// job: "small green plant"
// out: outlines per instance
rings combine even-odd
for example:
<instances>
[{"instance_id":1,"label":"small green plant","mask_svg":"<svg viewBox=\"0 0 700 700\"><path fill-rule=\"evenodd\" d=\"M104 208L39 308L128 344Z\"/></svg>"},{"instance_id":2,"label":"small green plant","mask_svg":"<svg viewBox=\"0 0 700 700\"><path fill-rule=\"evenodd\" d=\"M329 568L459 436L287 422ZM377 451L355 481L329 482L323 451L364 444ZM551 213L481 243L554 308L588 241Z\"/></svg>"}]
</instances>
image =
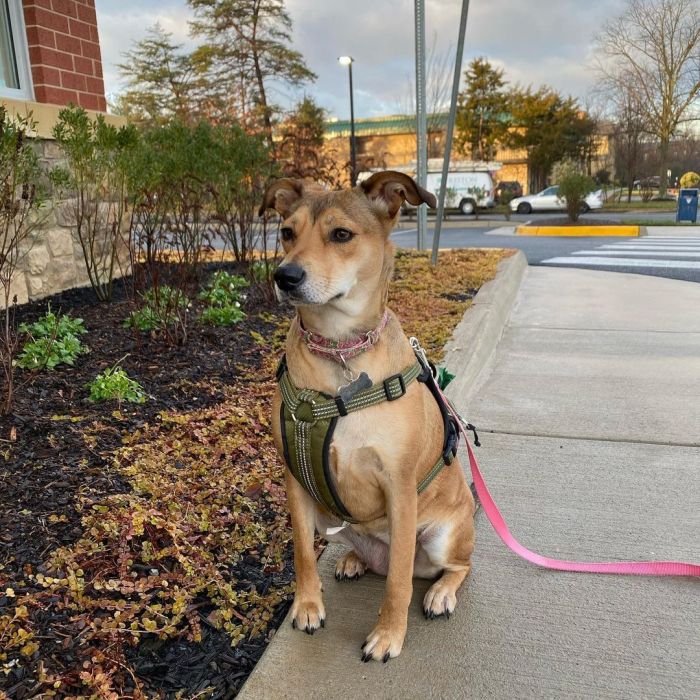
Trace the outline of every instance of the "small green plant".
<instances>
[{"instance_id":1,"label":"small green plant","mask_svg":"<svg viewBox=\"0 0 700 700\"><path fill-rule=\"evenodd\" d=\"M237 275L233 275L223 270L215 273L206 285L205 289L200 292L199 299L206 302L207 306L225 306L232 305L240 301L242 290L250 285L244 277Z\"/></svg>"},{"instance_id":2,"label":"small green plant","mask_svg":"<svg viewBox=\"0 0 700 700\"><path fill-rule=\"evenodd\" d=\"M567 214L571 222L576 222L585 206L585 200L588 194L595 190L596 186L592 178L581 171L580 164L572 160L568 159L560 162L553 168L553 177L559 186L558 196L565 200Z\"/></svg>"},{"instance_id":3,"label":"small green plant","mask_svg":"<svg viewBox=\"0 0 700 700\"><path fill-rule=\"evenodd\" d=\"M206 325L225 326L233 325L245 318L245 314L240 308L240 304L236 301L235 304L220 307L216 306L206 307L202 312L200 319L202 323Z\"/></svg>"},{"instance_id":4,"label":"small green plant","mask_svg":"<svg viewBox=\"0 0 700 700\"><path fill-rule=\"evenodd\" d=\"M200 293L199 298L206 302L207 306L203 310L199 321L205 325L230 326L242 320L246 316L241 309L240 300L242 296L241 290L249 286L248 282L244 277L230 274L225 271L217 271L212 277L204 290Z\"/></svg>"},{"instance_id":5,"label":"small green plant","mask_svg":"<svg viewBox=\"0 0 700 700\"><path fill-rule=\"evenodd\" d=\"M189 299L182 293L162 284L157 290L151 289L142 294L143 306L130 314L124 322L124 326L133 328L140 331L148 331L175 326L179 322L181 314L189 307Z\"/></svg>"},{"instance_id":6,"label":"small green plant","mask_svg":"<svg viewBox=\"0 0 700 700\"><path fill-rule=\"evenodd\" d=\"M31 324L21 324L19 331L29 336L16 362L22 368L32 370L52 369L61 364L73 365L78 356L89 351L81 342L79 336L87 332L81 318L72 318L67 314L56 315L49 309L45 315L37 321Z\"/></svg>"},{"instance_id":7,"label":"small green plant","mask_svg":"<svg viewBox=\"0 0 700 700\"><path fill-rule=\"evenodd\" d=\"M144 403L147 398L146 394L140 384L129 377L123 368L116 366L106 369L87 385L90 390L89 399L94 402L99 402L109 400L115 400L120 403L124 401L135 403Z\"/></svg>"},{"instance_id":8,"label":"small green plant","mask_svg":"<svg viewBox=\"0 0 700 700\"><path fill-rule=\"evenodd\" d=\"M272 278L272 276L277 266L266 260L255 260L249 264L248 272L253 282L260 284L268 283Z\"/></svg>"}]
</instances>

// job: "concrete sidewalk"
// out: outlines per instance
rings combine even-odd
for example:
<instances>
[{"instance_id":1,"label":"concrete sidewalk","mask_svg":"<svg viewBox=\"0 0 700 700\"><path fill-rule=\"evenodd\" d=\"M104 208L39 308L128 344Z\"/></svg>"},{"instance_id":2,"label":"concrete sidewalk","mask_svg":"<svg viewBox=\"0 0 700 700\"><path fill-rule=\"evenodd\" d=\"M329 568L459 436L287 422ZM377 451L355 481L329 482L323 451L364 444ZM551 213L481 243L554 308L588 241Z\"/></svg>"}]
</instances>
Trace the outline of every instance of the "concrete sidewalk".
<instances>
[{"instance_id":1,"label":"concrete sidewalk","mask_svg":"<svg viewBox=\"0 0 700 700\"><path fill-rule=\"evenodd\" d=\"M486 480L513 533L523 544L550 556L582 560L665 559L700 561L700 284L651 277L569 269L529 268L494 358L479 380L480 389L468 410L453 396L461 411L480 427L483 446L477 452ZM387 664L360 663L360 644L374 624L385 580L369 575L353 583L336 583L333 574L335 547L320 559L327 616L326 629L307 637L284 623L240 695L244 700L276 698L645 698L700 698L700 582L691 579L603 576L545 571L516 558L496 537L482 511L478 512L474 570L459 594L457 613L449 620L424 621L420 604L429 582L416 581L403 655Z\"/></svg>"}]
</instances>

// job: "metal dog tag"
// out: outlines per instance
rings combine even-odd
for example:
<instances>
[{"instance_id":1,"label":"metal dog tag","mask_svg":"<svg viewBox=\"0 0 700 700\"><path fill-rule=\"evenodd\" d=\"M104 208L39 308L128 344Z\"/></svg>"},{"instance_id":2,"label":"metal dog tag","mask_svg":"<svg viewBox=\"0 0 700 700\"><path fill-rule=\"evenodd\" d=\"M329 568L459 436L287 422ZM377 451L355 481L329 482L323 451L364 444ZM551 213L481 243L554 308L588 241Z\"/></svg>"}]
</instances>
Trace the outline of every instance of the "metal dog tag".
<instances>
[{"instance_id":1,"label":"metal dog tag","mask_svg":"<svg viewBox=\"0 0 700 700\"><path fill-rule=\"evenodd\" d=\"M364 370L358 377L346 385L339 388L338 393L343 402L347 404L359 391L370 388L372 385L372 381Z\"/></svg>"}]
</instances>

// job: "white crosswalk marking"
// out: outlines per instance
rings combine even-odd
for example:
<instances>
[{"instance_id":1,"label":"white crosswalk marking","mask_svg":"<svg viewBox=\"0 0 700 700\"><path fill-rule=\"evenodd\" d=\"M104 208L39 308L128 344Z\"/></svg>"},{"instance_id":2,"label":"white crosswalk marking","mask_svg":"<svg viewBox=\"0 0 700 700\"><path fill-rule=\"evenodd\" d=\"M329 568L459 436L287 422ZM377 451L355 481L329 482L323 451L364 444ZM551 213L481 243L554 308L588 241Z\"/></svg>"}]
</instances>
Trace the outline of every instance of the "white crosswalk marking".
<instances>
[{"instance_id":1,"label":"white crosswalk marking","mask_svg":"<svg viewBox=\"0 0 700 700\"><path fill-rule=\"evenodd\" d=\"M686 261L654 259L647 259L643 260L628 258L584 257L577 258L575 257L555 257L542 262L547 263L561 265L570 265L575 266L579 265L607 267L663 268L694 269L700 269L700 261Z\"/></svg>"},{"instance_id":2,"label":"white crosswalk marking","mask_svg":"<svg viewBox=\"0 0 700 700\"><path fill-rule=\"evenodd\" d=\"M664 237L656 236L631 239L603 244L596 248L575 251L568 255L555 257L543 260L542 264L586 267L650 269L650 268L692 270L700 270L700 237Z\"/></svg>"},{"instance_id":3,"label":"white crosswalk marking","mask_svg":"<svg viewBox=\"0 0 700 700\"><path fill-rule=\"evenodd\" d=\"M585 250L583 251L576 251L571 254L573 255L577 255L597 256L604 255L619 256L621 251L615 250ZM678 253L674 251L654 251L653 255L657 257L678 257ZM648 256L649 252L628 249L624 254L633 257L641 257ZM683 258L693 258L700 257L700 247L693 252L683 253Z\"/></svg>"}]
</instances>

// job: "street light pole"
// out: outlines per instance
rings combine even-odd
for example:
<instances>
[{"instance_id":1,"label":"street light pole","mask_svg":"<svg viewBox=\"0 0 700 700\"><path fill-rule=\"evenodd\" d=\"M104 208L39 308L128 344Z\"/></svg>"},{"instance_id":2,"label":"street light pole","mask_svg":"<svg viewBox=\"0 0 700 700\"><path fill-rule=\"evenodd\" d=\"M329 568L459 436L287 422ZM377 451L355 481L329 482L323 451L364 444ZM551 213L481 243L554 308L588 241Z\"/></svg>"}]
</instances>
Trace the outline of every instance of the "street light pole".
<instances>
[{"instance_id":1,"label":"street light pole","mask_svg":"<svg viewBox=\"0 0 700 700\"><path fill-rule=\"evenodd\" d=\"M425 6L425 0L415 0L415 55L416 77L416 131L417 137L416 180L419 186L425 188L427 181L427 130L426 93ZM419 206L417 210L417 249L422 251L425 247L427 224L427 210L425 206Z\"/></svg>"},{"instance_id":2,"label":"street light pole","mask_svg":"<svg viewBox=\"0 0 700 700\"><path fill-rule=\"evenodd\" d=\"M342 56L337 59L341 65L347 65L349 72L350 106L350 124L351 128L350 147L351 171L351 185L353 188L356 184L357 171L356 168L356 143L355 134L354 111L353 78L352 70L353 58L349 56Z\"/></svg>"}]
</instances>

